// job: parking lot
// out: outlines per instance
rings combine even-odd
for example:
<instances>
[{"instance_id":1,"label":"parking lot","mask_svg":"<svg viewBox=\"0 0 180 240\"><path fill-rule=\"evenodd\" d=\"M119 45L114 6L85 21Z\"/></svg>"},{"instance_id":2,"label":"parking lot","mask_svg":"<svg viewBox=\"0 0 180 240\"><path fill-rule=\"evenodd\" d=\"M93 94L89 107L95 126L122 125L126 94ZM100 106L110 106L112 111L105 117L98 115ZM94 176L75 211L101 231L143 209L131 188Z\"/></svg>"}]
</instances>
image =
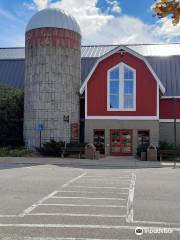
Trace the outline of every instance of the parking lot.
<instances>
[{"instance_id":1,"label":"parking lot","mask_svg":"<svg viewBox=\"0 0 180 240\"><path fill-rule=\"evenodd\" d=\"M146 168L140 167L135 168L132 161L132 167L122 167L116 163L115 166L111 165L81 166L69 166L53 164L41 164L37 165L31 164L0 164L0 239L6 240L13 239L35 240L86 239L176 239L180 239L180 200L179 179L180 181L179 169L174 169L170 167L163 168L151 167ZM140 237L134 233L137 227L143 228L144 233ZM159 231L155 233L149 231Z\"/></svg>"}]
</instances>

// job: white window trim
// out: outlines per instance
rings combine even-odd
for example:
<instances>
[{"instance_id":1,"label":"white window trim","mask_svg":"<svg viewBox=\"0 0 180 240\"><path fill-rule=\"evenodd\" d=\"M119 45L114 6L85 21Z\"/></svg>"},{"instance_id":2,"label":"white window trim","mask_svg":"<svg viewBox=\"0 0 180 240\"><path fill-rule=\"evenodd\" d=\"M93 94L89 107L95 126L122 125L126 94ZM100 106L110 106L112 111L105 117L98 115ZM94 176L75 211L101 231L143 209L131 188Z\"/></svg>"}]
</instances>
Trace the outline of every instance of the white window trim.
<instances>
[{"instance_id":1,"label":"white window trim","mask_svg":"<svg viewBox=\"0 0 180 240\"><path fill-rule=\"evenodd\" d=\"M110 112L117 111L125 111L129 112L136 111L136 70L128 65L122 62L121 63L116 65L108 70L107 73L107 111L112 111ZM110 108L110 73L112 70L117 68L117 67L119 68L120 84L122 83L122 79L123 79L123 83L120 88L119 91L120 103L122 105L118 107L120 108ZM132 108L125 108L121 106L124 106L124 70L123 72L124 67L126 67L133 71L134 77L134 84L133 95L133 99L134 107Z\"/></svg>"},{"instance_id":2,"label":"white window trim","mask_svg":"<svg viewBox=\"0 0 180 240\"><path fill-rule=\"evenodd\" d=\"M162 123L174 123L174 119L159 119L159 122ZM179 123L180 123L180 119L176 119L176 122Z\"/></svg>"}]
</instances>

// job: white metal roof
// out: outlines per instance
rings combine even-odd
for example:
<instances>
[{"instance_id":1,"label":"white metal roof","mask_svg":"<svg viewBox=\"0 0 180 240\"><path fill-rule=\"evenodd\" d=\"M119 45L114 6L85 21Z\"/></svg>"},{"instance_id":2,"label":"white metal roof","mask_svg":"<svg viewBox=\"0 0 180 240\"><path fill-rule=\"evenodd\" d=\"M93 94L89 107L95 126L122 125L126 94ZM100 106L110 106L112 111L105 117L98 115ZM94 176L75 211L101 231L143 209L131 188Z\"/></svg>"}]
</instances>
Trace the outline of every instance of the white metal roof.
<instances>
[{"instance_id":1,"label":"white metal roof","mask_svg":"<svg viewBox=\"0 0 180 240\"><path fill-rule=\"evenodd\" d=\"M162 83L166 89L165 96L180 96L180 43L170 43L168 44L145 44L127 45L128 48L132 49L137 51L137 53L142 54L147 60ZM25 52L24 48L0 48L0 83L5 83L9 84L10 82L18 87L23 88L24 76L23 77L24 67ZM101 57L106 53L117 47L113 45L110 46L104 45L100 46L82 46L81 51L81 82L83 83L94 66L99 57Z\"/></svg>"},{"instance_id":2,"label":"white metal roof","mask_svg":"<svg viewBox=\"0 0 180 240\"><path fill-rule=\"evenodd\" d=\"M109 52L117 47L121 45L122 46L128 47L130 49L144 56L159 56L163 57L174 56L179 56L180 54L180 43L168 43L164 44L137 44L111 45L102 45L86 46L82 46L81 50L82 54L81 52L82 57L86 58L93 57L97 58L101 57L105 54Z\"/></svg>"},{"instance_id":3,"label":"white metal roof","mask_svg":"<svg viewBox=\"0 0 180 240\"><path fill-rule=\"evenodd\" d=\"M137 44L121 45L127 47L132 50L140 54L145 57L157 57L168 58L174 56L180 56L180 43L169 43L165 44ZM96 45L94 46L82 46L81 49L81 57L84 58L98 58L109 52L114 49L120 45ZM0 60L9 59L21 59L25 58L25 51L23 47L21 48L0 48Z\"/></svg>"},{"instance_id":4,"label":"white metal roof","mask_svg":"<svg viewBox=\"0 0 180 240\"><path fill-rule=\"evenodd\" d=\"M30 20L26 28L26 32L27 32L33 29L49 27L56 28L61 28L70 30L79 33L81 36L81 32L80 27L75 18L68 13L62 10L54 8L46 8L48 9L44 9L36 13Z\"/></svg>"}]
</instances>

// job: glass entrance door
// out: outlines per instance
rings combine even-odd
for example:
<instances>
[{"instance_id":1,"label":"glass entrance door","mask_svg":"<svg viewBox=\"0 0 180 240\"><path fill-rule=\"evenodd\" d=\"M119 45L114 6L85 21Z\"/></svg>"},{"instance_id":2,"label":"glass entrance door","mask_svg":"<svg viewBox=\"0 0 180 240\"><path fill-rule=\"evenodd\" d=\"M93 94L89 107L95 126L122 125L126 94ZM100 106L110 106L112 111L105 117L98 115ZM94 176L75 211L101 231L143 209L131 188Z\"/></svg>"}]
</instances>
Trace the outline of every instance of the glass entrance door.
<instances>
[{"instance_id":1,"label":"glass entrance door","mask_svg":"<svg viewBox=\"0 0 180 240\"><path fill-rule=\"evenodd\" d=\"M120 154L121 150L121 143L120 139L121 141L120 131L118 130L111 130L111 155L118 156Z\"/></svg>"},{"instance_id":2,"label":"glass entrance door","mask_svg":"<svg viewBox=\"0 0 180 240\"><path fill-rule=\"evenodd\" d=\"M105 152L105 131L104 129L100 129L98 130L94 130L94 144L96 148L96 150L100 152L100 154L103 154L104 156Z\"/></svg>"},{"instance_id":3,"label":"glass entrance door","mask_svg":"<svg viewBox=\"0 0 180 240\"><path fill-rule=\"evenodd\" d=\"M110 135L111 135L110 140L110 153L113 157L114 156L132 155L132 130L111 130Z\"/></svg>"}]
</instances>

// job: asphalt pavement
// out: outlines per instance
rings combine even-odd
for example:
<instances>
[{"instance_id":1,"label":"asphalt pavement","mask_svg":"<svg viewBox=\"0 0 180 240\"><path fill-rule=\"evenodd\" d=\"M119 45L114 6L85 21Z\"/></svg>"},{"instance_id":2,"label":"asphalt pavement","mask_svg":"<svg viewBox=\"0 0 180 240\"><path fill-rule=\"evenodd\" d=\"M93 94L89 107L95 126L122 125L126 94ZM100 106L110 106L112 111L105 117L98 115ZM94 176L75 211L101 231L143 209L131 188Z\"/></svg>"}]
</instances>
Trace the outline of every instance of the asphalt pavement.
<instances>
[{"instance_id":1,"label":"asphalt pavement","mask_svg":"<svg viewBox=\"0 0 180 240\"><path fill-rule=\"evenodd\" d=\"M36 159L0 159L0 239L5 240L73 240L77 239L82 240L90 240L145 239L180 239L180 168L175 169L171 166L162 166L158 163L140 163L134 158L111 158L101 162L70 159L65 160L58 163L58 159Z\"/></svg>"}]
</instances>

